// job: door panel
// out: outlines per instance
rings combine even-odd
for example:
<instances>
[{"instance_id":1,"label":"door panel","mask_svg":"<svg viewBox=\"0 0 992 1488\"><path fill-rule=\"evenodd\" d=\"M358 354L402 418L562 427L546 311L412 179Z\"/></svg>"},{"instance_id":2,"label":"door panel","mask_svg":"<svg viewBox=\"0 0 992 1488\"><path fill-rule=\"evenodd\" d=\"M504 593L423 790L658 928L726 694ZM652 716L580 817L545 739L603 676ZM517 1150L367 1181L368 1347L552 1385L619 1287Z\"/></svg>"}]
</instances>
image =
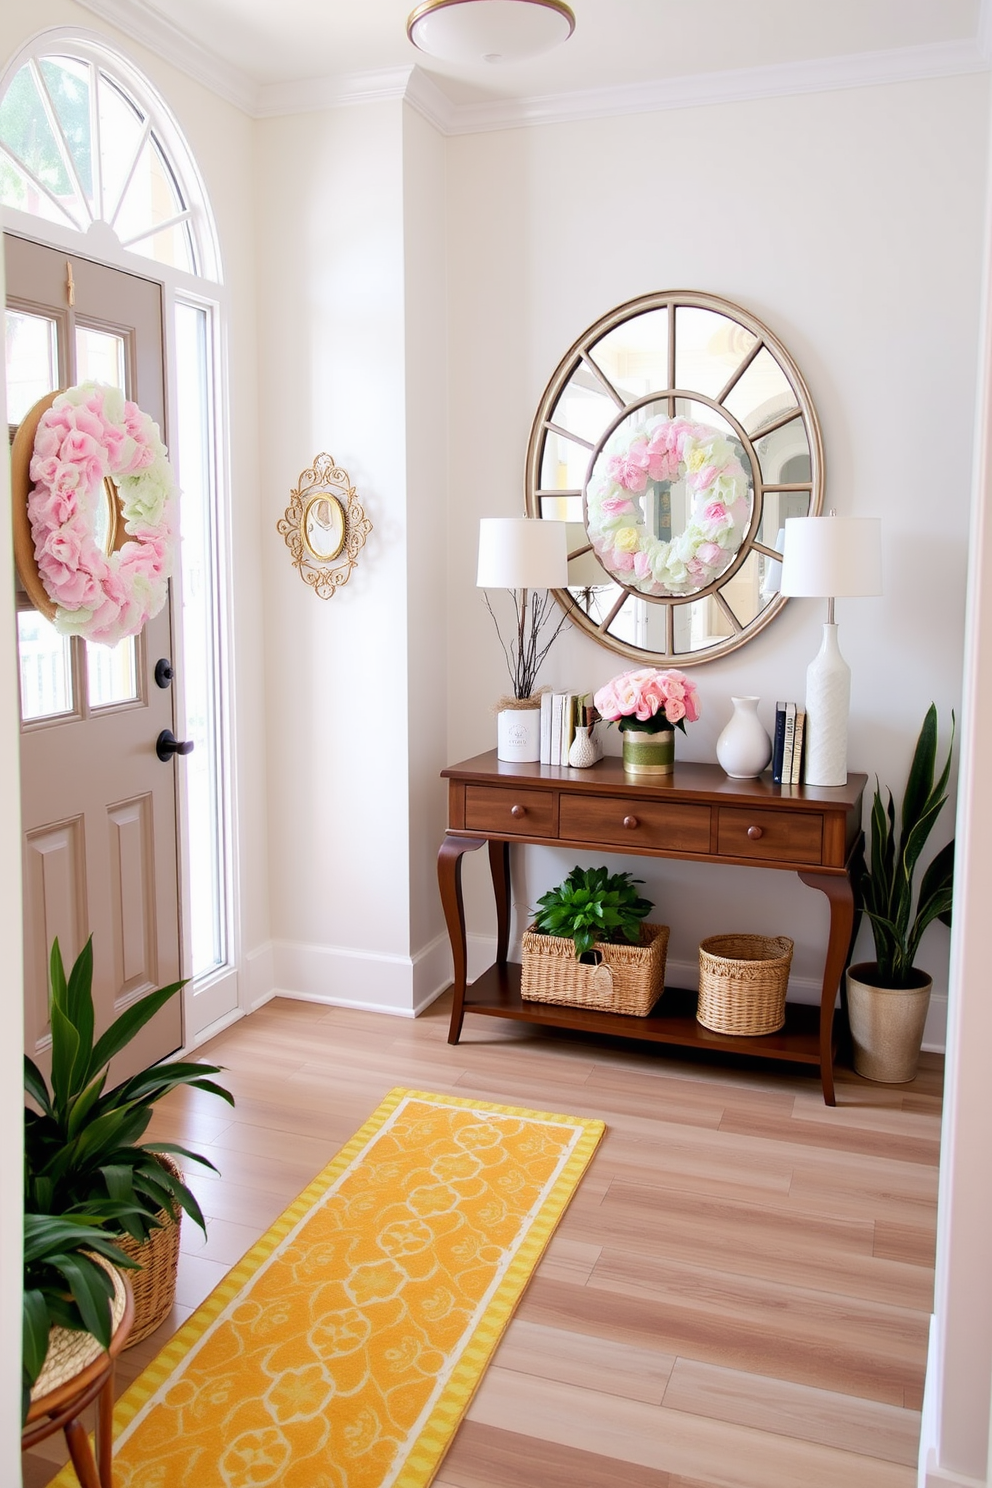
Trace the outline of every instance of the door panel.
<instances>
[{"instance_id":1,"label":"door panel","mask_svg":"<svg viewBox=\"0 0 992 1488\"><path fill-rule=\"evenodd\" d=\"M112 649L74 639L66 646L20 591L17 598L22 687L22 814L25 849L25 970L27 1051L44 1066L49 1039L47 1016L47 966L50 943L57 933L67 966L92 932L98 1031L134 1000L181 975L175 773L182 759L162 764L154 751L157 735L173 725L173 693L154 684L156 660L171 656L171 604L141 634ZM55 386L68 386L89 376L117 383L165 430L161 288L153 282L7 236L5 240L8 306L24 319L14 327L22 342L14 381L16 394L49 375ZM153 1019L114 1066L115 1079L173 1052L182 1042L181 999L177 997ZM46 334L54 340L58 356L49 368L45 360Z\"/></svg>"}]
</instances>

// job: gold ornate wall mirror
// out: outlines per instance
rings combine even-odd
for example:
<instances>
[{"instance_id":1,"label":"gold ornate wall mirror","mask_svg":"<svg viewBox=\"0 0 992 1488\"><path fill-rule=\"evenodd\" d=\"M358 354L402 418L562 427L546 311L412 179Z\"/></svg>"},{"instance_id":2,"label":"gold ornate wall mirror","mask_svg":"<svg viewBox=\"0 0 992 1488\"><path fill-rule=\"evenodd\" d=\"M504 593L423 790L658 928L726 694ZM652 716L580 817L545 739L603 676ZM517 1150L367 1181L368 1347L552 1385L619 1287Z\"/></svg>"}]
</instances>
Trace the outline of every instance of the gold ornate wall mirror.
<instances>
[{"instance_id":1,"label":"gold ornate wall mirror","mask_svg":"<svg viewBox=\"0 0 992 1488\"><path fill-rule=\"evenodd\" d=\"M771 331L742 308L709 294L677 291L648 295L618 307L595 323L571 347L547 385L532 428L527 455L527 513L569 524L569 589L554 592L573 622L611 650L645 663L688 665L726 654L755 635L786 603L778 591L781 532L787 517L819 514L823 503L824 463L820 428L805 383L793 359Z\"/></svg>"},{"instance_id":2,"label":"gold ornate wall mirror","mask_svg":"<svg viewBox=\"0 0 992 1488\"><path fill-rule=\"evenodd\" d=\"M301 474L297 487L291 493L291 502L277 526L290 551L293 563L306 583L322 598L329 598L348 581L372 527L346 471L336 466L329 454L319 454L311 466Z\"/></svg>"}]
</instances>

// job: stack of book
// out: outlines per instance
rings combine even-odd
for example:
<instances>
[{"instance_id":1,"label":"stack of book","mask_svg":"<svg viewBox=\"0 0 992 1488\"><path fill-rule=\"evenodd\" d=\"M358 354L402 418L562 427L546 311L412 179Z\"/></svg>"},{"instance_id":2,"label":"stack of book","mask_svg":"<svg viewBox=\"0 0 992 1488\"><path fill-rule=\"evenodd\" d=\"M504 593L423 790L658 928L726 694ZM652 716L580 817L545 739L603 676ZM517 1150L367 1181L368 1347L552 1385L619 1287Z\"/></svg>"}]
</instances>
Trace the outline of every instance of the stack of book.
<instances>
[{"instance_id":1,"label":"stack of book","mask_svg":"<svg viewBox=\"0 0 992 1488\"><path fill-rule=\"evenodd\" d=\"M793 702L777 702L773 744L772 773L773 781L782 784L801 784L803 777L806 711Z\"/></svg>"},{"instance_id":2,"label":"stack of book","mask_svg":"<svg viewBox=\"0 0 992 1488\"><path fill-rule=\"evenodd\" d=\"M592 707L592 695L588 693L578 694L567 692L544 692L541 697L541 741L540 764L567 765L569 751L575 736L576 727L587 722L586 709Z\"/></svg>"}]
</instances>

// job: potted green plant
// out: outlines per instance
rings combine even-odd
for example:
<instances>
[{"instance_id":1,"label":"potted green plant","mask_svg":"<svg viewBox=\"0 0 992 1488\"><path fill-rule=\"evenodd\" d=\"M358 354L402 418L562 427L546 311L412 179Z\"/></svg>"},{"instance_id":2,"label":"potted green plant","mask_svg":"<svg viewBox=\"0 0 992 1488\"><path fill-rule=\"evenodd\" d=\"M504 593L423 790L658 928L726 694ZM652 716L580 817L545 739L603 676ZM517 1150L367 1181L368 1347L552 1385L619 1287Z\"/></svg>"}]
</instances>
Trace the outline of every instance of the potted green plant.
<instances>
[{"instance_id":1,"label":"potted green plant","mask_svg":"<svg viewBox=\"0 0 992 1488\"><path fill-rule=\"evenodd\" d=\"M25 1110L25 1213L96 1224L153 1276L164 1233L171 1250L172 1286L178 1243L178 1220L183 1209L205 1231L201 1208L167 1155L176 1154L214 1169L209 1160L173 1142L142 1143L155 1103L175 1087L186 1085L216 1094L233 1105L232 1094L209 1078L221 1071L219 1066L190 1062L164 1062L145 1069L107 1090L108 1066L165 1003L185 985L181 981L152 992L130 1006L96 1040L92 985L92 943L88 940L66 978L57 938L52 947L50 967L50 1007L52 1038L51 1088L32 1059L25 1057L25 1091L33 1103ZM134 1342L150 1330L143 1312L143 1277L136 1277ZM154 1305L161 1312L160 1285Z\"/></svg>"},{"instance_id":2,"label":"potted green plant","mask_svg":"<svg viewBox=\"0 0 992 1488\"><path fill-rule=\"evenodd\" d=\"M855 879L857 906L871 921L876 960L851 966L847 974L848 1007L856 1072L870 1079L886 1083L902 1083L915 1077L933 980L914 964L924 931L936 919L950 926L954 859L953 839L940 849L915 883L923 850L946 802L954 732L953 714L951 739L940 775L936 775L938 723L936 706L930 704L916 745L898 818L890 789L884 800L877 782L872 805L869 851Z\"/></svg>"},{"instance_id":3,"label":"potted green plant","mask_svg":"<svg viewBox=\"0 0 992 1488\"><path fill-rule=\"evenodd\" d=\"M100 1256L119 1269L136 1269L139 1263L125 1255L103 1229L105 1218L82 1213L59 1215L24 1213L23 1271L22 1423L27 1417L32 1389L41 1374L48 1353L52 1328L89 1332L104 1349L109 1348L112 1331L113 1280L109 1268L97 1261Z\"/></svg>"},{"instance_id":4,"label":"potted green plant","mask_svg":"<svg viewBox=\"0 0 992 1488\"><path fill-rule=\"evenodd\" d=\"M646 923L653 905L638 894L635 884L641 882L625 872L611 874L607 868L575 868L562 883L540 898L532 927L523 935L521 993L524 1000L552 1002L642 1016L647 1014L662 991L669 927Z\"/></svg>"}]
</instances>

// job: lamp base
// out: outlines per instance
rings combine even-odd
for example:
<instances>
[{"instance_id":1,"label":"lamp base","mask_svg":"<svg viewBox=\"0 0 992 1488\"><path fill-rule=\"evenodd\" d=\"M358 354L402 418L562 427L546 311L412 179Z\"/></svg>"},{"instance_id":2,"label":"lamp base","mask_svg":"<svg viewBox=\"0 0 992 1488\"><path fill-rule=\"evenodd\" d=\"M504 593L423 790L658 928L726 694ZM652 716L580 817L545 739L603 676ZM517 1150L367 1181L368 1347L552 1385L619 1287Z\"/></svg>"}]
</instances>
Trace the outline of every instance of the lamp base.
<instances>
[{"instance_id":1,"label":"lamp base","mask_svg":"<svg viewBox=\"0 0 992 1488\"><path fill-rule=\"evenodd\" d=\"M825 623L820 651L807 668L806 705L806 756L804 784L825 787L846 785L847 779L847 739L850 698L850 670L839 650L836 624Z\"/></svg>"}]
</instances>

